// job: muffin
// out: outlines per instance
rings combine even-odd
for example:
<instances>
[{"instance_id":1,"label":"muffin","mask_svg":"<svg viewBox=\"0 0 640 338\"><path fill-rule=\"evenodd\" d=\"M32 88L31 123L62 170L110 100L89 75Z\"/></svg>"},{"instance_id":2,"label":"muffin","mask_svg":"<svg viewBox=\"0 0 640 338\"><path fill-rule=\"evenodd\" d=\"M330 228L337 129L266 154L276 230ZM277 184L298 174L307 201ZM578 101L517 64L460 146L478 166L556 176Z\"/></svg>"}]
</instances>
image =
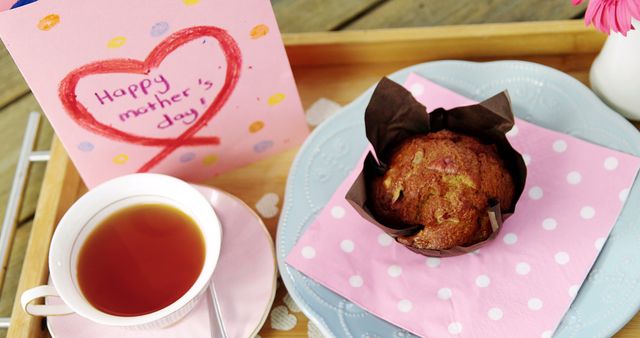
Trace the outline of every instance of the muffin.
<instances>
[{"instance_id":1,"label":"muffin","mask_svg":"<svg viewBox=\"0 0 640 338\"><path fill-rule=\"evenodd\" d=\"M441 130L436 132L411 137L406 139L390 153L386 173L371 180L368 188L369 205L376 218L385 224L419 225L421 230L410 236L399 236L396 240L405 245L420 250L446 250L458 246L465 247L486 240L493 232L487 209L499 202L501 211L511 210L515 192L513 179L493 144L484 144L475 138L447 130Z\"/></svg>"}]
</instances>

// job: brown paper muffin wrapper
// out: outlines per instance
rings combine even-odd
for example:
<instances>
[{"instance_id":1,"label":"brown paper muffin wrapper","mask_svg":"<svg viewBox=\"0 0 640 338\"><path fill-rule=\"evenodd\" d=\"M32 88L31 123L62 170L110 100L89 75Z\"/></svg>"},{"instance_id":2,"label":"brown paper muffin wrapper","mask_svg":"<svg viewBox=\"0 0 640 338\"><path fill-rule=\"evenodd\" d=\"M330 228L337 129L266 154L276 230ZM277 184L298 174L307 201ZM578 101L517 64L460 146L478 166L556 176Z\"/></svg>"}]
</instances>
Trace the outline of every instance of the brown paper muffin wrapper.
<instances>
[{"instance_id":1,"label":"brown paper muffin wrapper","mask_svg":"<svg viewBox=\"0 0 640 338\"><path fill-rule=\"evenodd\" d=\"M367 185L374 177L384 175L387 169L387 163L393 150L409 137L438 131L445 129L475 137L486 143L495 144L498 152L512 176L515 191L511 209L502 211L498 202L490 205L487 211L491 222L493 233L485 240L466 247L457 246L447 250L418 249L407 245L408 249L426 256L441 257L454 256L472 252L485 245L499 234L503 221L513 213L524 188L527 173L523 158L511 145L505 134L514 126L514 116L512 112L509 97L506 91L498 94L476 105L459 107L448 110L440 108L428 114L425 106L416 101L410 92L400 85L384 77L377 86L365 111L365 127L367 137L375 151L367 153L362 171L345 196L347 200L361 216L394 238L414 235L422 229L422 225L380 223L368 206Z\"/></svg>"}]
</instances>

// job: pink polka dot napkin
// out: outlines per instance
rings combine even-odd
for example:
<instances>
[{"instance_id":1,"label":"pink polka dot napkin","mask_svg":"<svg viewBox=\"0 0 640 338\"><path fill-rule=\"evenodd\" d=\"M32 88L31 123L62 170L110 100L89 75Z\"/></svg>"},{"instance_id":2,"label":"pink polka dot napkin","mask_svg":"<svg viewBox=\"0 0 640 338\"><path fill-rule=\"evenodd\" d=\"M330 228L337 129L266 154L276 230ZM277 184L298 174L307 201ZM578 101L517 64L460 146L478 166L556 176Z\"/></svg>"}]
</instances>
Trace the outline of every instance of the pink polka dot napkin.
<instances>
[{"instance_id":1,"label":"pink polka dot napkin","mask_svg":"<svg viewBox=\"0 0 640 338\"><path fill-rule=\"evenodd\" d=\"M537 126L518 119L516 125L508 134L513 146L522 153L529 170L525 190L513 216L506 221L500 235L490 244L471 254L444 258L429 258L413 253L358 215L345 200L345 195L361 168L361 162L337 190L324 209L302 236L287 258L287 263L321 284L383 319L420 336L429 337L531 337L550 336L571 304L617 219L640 165L640 159ZM418 100L431 109L439 107L448 108L476 103L416 75L411 75L405 84Z\"/></svg>"}]
</instances>

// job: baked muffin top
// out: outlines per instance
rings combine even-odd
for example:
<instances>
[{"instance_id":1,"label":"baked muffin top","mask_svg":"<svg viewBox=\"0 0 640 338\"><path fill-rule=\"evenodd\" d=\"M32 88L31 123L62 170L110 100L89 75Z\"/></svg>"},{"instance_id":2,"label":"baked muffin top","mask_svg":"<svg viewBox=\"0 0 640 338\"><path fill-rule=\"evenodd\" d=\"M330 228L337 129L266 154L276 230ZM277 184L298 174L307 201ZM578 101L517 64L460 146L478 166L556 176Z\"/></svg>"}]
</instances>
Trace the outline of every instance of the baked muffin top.
<instances>
[{"instance_id":1,"label":"baked muffin top","mask_svg":"<svg viewBox=\"0 0 640 338\"><path fill-rule=\"evenodd\" d=\"M411 237L399 237L398 242L420 249L446 250L456 246L468 246L489 238L492 231L487 212L492 201L499 201L502 211L510 209L514 192L514 186L512 178L499 156L494 145L483 144L475 138L447 130L436 132L410 138L404 141L391 155L386 173L374 179L369 187L370 206L378 219L386 223L394 224L422 225L423 229Z\"/></svg>"}]
</instances>

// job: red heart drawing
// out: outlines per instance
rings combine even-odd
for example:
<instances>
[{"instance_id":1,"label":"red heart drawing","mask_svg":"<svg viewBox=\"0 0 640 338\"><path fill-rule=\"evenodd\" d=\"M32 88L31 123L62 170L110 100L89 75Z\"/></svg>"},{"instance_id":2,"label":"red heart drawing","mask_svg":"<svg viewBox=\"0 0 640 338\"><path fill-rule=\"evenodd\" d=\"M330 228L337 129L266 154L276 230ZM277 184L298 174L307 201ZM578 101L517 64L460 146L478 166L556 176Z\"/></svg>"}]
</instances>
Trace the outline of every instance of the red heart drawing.
<instances>
[{"instance_id":1,"label":"red heart drawing","mask_svg":"<svg viewBox=\"0 0 640 338\"><path fill-rule=\"evenodd\" d=\"M151 169L179 147L186 145L194 145L219 144L219 137L196 137L195 134L205 126L220 110L224 105L233 91L239 78L242 60L240 51L234 39L224 30L216 27L204 26L198 26L181 30L172 34L155 47L144 61L129 59L115 59L93 62L78 68L69 73L61 82L59 88L59 96L66 111L79 125L88 130L99 135L120 141L148 146L165 146L162 150L150 160L137 170L144 173ZM116 73L126 73L146 75L159 66L166 57L178 48L189 42L204 37L213 37L218 41L227 63L225 81L213 101L199 119L191 126L176 138L160 138L135 135L107 125L97 120L78 99L76 92L76 87L81 79L89 75Z\"/></svg>"}]
</instances>

